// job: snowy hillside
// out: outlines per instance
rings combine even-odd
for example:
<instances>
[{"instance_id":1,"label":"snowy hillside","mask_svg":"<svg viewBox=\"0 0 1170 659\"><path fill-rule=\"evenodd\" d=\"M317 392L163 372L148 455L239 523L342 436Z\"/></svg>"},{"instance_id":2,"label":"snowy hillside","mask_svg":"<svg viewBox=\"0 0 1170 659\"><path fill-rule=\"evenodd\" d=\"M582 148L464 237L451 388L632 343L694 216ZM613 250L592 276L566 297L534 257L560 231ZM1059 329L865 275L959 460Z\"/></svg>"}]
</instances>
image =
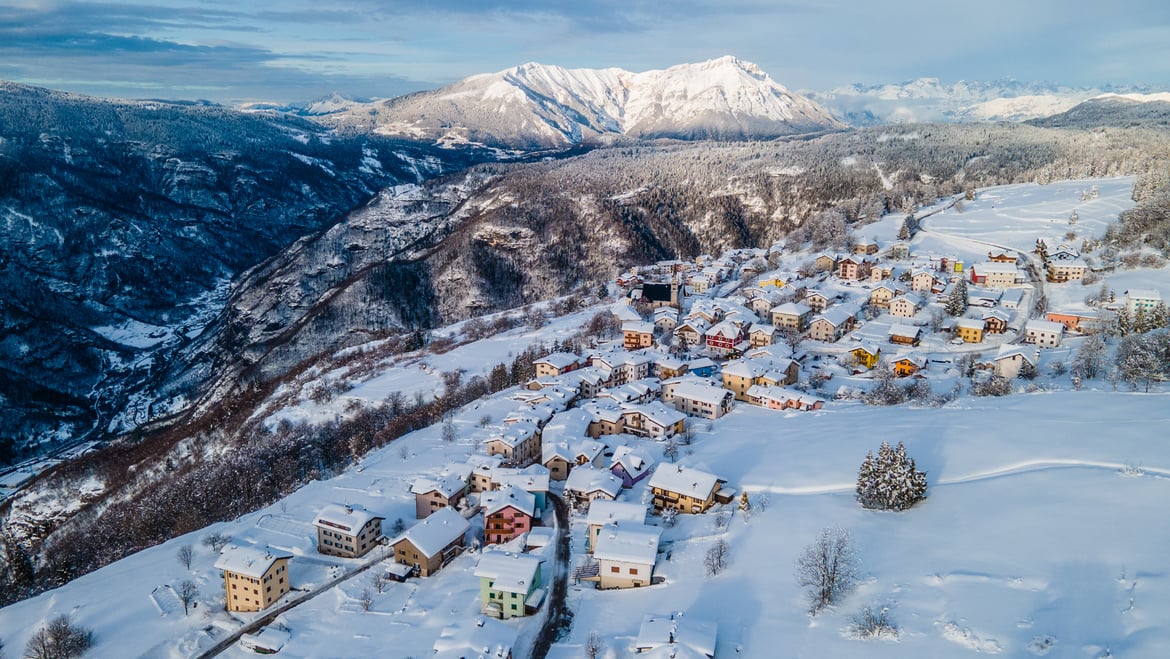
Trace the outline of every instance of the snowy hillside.
<instances>
[{"instance_id":1,"label":"snowy hillside","mask_svg":"<svg viewBox=\"0 0 1170 659\"><path fill-rule=\"evenodd\" d=\"M679 613L717 625L716 657L958 657L983 655L1085 657L1170 657L1170 629L1164 623L1170 592L1164 557L1170 531L1161 521L1170 491L1170 446L1163 442L1170 393L1134 393L1104 377L1088 378L1077 391L1065 373L1055 373L1087 337L1069 335L1062 346L1041 351L1039 376L1003 398L961 395L939 407L877 406L832 399L816 412L779 411L739 402L722 419L696 421L689 445L621 435L602 436L613 450L624 444L652 458L660 471L678 464L711 472L754 503L749 515L732 503L667 524L660 515L646 518L663 532L653 568L655 584L621 592L568 581L569 631L546 656L579 658L591 633L597 633L607 659L631 656L643 613ZM167 541L0 611L0 640L12 654L49 620L62 613L95 632L92 656L200 657L260 615L227 613L217 553L203 543L212 532L230 536L232 544L289 551L292 592L281 604L312 594L272 621L289 632L282 657L369 656L427 657L446 626L473 623L480 610L479 547L456 556L434 577L414 578L377 590L361 565L381 560L378 547L364 560L318 554L313 522L327 504L357 505L384 517L387 537L398 520L414 525L412 483L483 452L483 441L513 413L534 414L510 387L453 411L448 422L420 428L362 456L344 473L322 473L272 505ZM615 302L470 340L470 321L435 330L436 337L457 339L446 352L424 350L377 361L360 376L340 368L310 372L323 385L344 384L333 397L275 391L255 414L268 427L326 423L397 395L420 401L442 396L452 371L467 379L489 375L534 343L565 342L604 310L634 314L634 307ZM994 246L1026 251L1037 237L1056 239L1066 232L1095 236L1132 204L1132 176L981 189L961 208L944 204L919 211L925 223L910 242L914 253L951 254L972 263ZM904 513L863 510L853 497L858 466L882 442L903 442L929 480L927 499ZM837 605L812 617L793 564L824 527L848 528L858 551L858 584ZM943 392L964 379L953 366L965 351L992 344L932 347L924 381ZM896 640L859 640L850 632L851 616L866 607L887 608L899 632ZM1170 268L1105 271L1101 281L1114 288L1170 289ZM550 606L547 602L536 615L504 622L517 636L515 657L529 656ZM1074 282L1044 284L1054 306L1076 305L1090 287ZM808 340L800 346L811 355L801 380L852 340L832 344ZM586 518L578 513L569 520L571 566L585 560ZM865 226L863 237L886 245L897 234L901 213ZM719 539L729 544L727 569L709 577L704 556ZM647 480L620 492L619 501L638 504L648 500ZM837 367L831 384L874 382ZM557 579L551 545L533 551L550 565L543 581ZM778 267L791 270L811 254L785 252ZM199 590L188 613L179 594L187 580ZM250 657L252 653L231 642L219 656ZM21 502L28 509L58 505L48 498ZM86 488L101 488L101 473L91 475ZM470 514L474 534L482 529L482 516ZM838 290L863 290L864 282L849 282Z\"/></svg>"},{"instance_id":2,"label":"snowy hillside","mask_svg":"<svg viewBox=\"0 0 1170 659\"><path fill-rule=\"evenodd\" d=\"M433 92L425 92L381 102L353 106L319 119L334 125L384 134L451 142L472 141L495 145L556 147L623 135L634 137L726 138L735 139L773 136L837 128L841 126L816 104L784 88L753 64L729 56L709 61L638 73L615 69L573 69L530 63L499 72L474 76Z\"/></svg>"}]
</instances>

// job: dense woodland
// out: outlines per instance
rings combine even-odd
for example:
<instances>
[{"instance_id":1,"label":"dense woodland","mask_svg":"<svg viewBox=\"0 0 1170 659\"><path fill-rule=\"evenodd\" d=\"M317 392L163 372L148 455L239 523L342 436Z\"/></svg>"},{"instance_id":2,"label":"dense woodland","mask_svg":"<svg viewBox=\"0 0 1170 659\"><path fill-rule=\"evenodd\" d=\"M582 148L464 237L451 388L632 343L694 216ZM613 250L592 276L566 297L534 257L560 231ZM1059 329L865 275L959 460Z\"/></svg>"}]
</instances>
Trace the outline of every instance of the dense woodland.
<instances>
[{"instance_id":1,"label":"dense woodland","mask_svg":"<svg viewBox=\"0 0 1170 659\"><path fill-rule=\"evenodd\" d=\"M80 508L52 519L12 516L0 541L0 589L10 601L54 586L145 546L270 503L308 479L324 476L413 428L435 422L449 407L523 379L524 364L505 365L489 379L454 384L438 401L387 400L382 407L355 411L341 423L267 430L246 421L277 387L345 348L382 340L402 351L418 348L435 325L569 294L584 298L629 265L784 240L821 245L843 244L846 231L891 212L909 214L941 197L988 185L1127 174L1151 178L1151 193L1119 226L1119 253L1136 244L1165 251L1167 204L1155 180L1170 161L1170 140L1164 131L1148 128L1061 130L1019 125L915 125L840 132L811 139L739 143L653 143L599 149L570 158L530 164L485 164L426 185L435 202L420 202L410 243L379 224L375 205L298 244L237 282L225 311L171 373L202 405L171 423L147 426L34 485L32 493L66 500L78 497L79 484L94 476L105 490L87 496ZM257 482L252 491L234 491L227 483ZM258 469L260 464L282 464L280 469ZM608 331L601 319L593 331Z\"/></svg>"}]
</instances>

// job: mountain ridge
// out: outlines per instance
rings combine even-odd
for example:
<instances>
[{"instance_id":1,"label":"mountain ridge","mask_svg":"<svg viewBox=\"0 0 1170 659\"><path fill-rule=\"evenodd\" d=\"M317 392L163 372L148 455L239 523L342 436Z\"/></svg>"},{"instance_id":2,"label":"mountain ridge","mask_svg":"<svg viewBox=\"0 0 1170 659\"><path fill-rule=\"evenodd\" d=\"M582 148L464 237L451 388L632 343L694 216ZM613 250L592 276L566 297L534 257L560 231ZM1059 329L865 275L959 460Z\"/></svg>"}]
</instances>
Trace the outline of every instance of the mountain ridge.
<instances>
[{"instance_id":1,"label":"mountain ridge","mask_svg":"<svg viewBox=\"0 0 1170 659\"><path fill-rule=\"evenodd\" d=\"M354 103L337 112L318 116L318 120L337 129L452 143L466 141L509 147L560 147L584 143L603 143L617 138L754 139L845 128L823 108L774 81L757 66L729 55L712 60L637 73L616 69L573 69L531 62L497 72L474 75L439 89L371 103Z\"/></svg>"}]
</instances>

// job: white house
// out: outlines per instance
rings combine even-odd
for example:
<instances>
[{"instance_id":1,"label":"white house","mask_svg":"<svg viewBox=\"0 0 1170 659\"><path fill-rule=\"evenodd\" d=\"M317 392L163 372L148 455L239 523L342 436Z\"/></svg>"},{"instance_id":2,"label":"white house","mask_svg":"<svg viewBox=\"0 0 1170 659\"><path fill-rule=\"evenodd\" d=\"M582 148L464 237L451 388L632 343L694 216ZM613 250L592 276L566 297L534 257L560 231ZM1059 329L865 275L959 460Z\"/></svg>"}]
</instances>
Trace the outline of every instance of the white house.
<instances>
[{"instance_id":1,"label":"white house","mask_svg":"<svg viewBox=\"0 0 1170 659\"><path fill-rule=\"evenodd\" d=\"M1032 319L1025 324L1025 342L1042 347L1054 347L1060 345L1064 330L1063 324L1056 322L1044 320Z\"/></svg>"}]
</instances>

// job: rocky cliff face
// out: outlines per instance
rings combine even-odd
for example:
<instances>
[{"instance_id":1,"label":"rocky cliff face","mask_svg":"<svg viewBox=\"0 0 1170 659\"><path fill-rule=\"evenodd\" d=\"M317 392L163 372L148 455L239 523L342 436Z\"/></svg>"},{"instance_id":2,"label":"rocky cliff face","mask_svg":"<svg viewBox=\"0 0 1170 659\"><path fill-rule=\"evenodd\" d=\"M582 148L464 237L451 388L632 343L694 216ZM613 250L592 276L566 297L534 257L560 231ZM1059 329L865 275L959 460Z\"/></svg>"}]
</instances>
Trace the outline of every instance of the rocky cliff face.
<instances>
[{"instance_id":1,"label":"rocky cliff face","mask_svg":"<svg viewBox=\"0 0 1170 659\"><path fill-rule=\"evenodd\" d=\"M223 302L227 280L305 235L315 233L389 184L416 180L465 163L465 155L377 137L339 138L314 122L287 116L153 102L113 102L12 84L0 84L0 290L0 433L6 460L22 446L79 437L121 422L111 415L127 403L123 392L159 369L166 352L190 340Z\"/></svg>"}]
</instances>

